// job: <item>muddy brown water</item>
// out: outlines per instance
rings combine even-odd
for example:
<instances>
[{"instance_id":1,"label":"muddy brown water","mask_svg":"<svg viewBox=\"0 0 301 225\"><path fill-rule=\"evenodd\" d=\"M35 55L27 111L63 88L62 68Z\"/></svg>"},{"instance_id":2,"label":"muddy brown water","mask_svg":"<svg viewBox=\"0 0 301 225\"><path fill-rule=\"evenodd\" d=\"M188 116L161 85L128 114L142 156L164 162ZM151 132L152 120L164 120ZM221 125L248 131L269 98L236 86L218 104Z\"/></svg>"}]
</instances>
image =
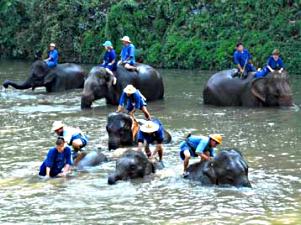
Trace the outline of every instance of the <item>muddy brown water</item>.
<instances>
[{"instance_id":1,"label":"muddy brown water","mask_svg":"<svg viewBox=\"0 0 301 225\"><path fill-rule=\"evenodd\" d=\"M53 120L63 120L67 125L78 126L88 134L90 141L87 150L100 149L107 155L111 154L107 149L107 136L105 128L107 114L115 110L115 107L107 106L103 100L97 101L91 111L80 111L81 89L62 93L46 94L44 87L34 91L28 90L22 91L11 88L0 91L0 220L0 224L301 224L301 152L300 142L301 128L301 114L299 109L301 101L301 79L297 76L291 79L296 107L288 109L270 108L223 108L202 105L201 91L211 72L174 70L160 70L165 82L165 100L149 103L148 107L151 113L160 119L173 136L173 142L165 146L164 158L166 169L147 179L130 182L120 182L114 186L107 186L107 174L114 170L115 162L109 162L90 169L86 172L74 172L73 177L54 179L44 182L37 177L38 169L48 150L55 143L55 137L50 131ZM181 179L182 165L178 155L178 145L188 132L195 134L206 134L217 132L224 134L223 147L235 147L242 151L249 164L249 178L252 184L252 189L202 187L195 183ZM26 79L31 63L15 61L0 61L0 83L7 78L21 80ZM92 66L84 66L88 69Z\"/></svg>"}]
</instances>

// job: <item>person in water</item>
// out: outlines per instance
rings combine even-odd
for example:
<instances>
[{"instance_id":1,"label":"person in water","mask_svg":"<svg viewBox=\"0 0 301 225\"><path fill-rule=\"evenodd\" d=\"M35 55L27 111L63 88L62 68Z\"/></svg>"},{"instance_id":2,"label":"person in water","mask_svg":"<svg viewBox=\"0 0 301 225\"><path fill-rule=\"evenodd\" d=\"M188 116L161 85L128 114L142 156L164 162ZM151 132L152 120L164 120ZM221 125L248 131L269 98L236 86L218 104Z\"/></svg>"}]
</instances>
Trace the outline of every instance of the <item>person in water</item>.
<instances>
[{"instance_id":1,"label":"person in water","mask_svg":"<svg viewBox=\"0 0 301 225\"><path fill-rule=\"evenodd\" d=\"M117 112L119 112L123 111L124 106L126 103L126 108L130 116L134 118L134 114L136 110L137 109L142 110L144 114L146 119L150 121L151 117L146 107L147 106L145 97L142 95L140 91L136 89L133 85L129 84L124 89L119 101L119 106L118 104Z\"/></svg>"},{"instance_id":2,"label":"person in water","mask_svg":"<svg viewBox=\"0 0 301 225\"><path fill-rule=\"evenodd\" d=\"M115 85L117 81L116 77L114 75L113 71L116 71L117 67L116 66L117 63L116 58L116 54L112 44L111 41L105 41L103 44L104 47L106 51L104 55L103 62L100 66L106 69L111 76L113 77L113 85Z\"/></svg>"},{"instance_id":3,"label":"person in water","mask_svg":"<svg viewBox=\"0 0 301 225\"><path fill-rule=\"evenodd\" d=\"M72 163L71 158L71 149L67 146L65 146L65 141L63 137L58 137L56 141L56 146L49 149L46 159L45 159L40 167L39 175L44 177L46 178L60 176L67 176L67 174L71 172L71 167Z\"/></svg>"},{"instance_id":4,"label":"person in water","mask_svg":"<svg viewBox=\"0 0 301 225\"><path fill-rule=\"evenodd\" d=\"M218 145L222 143L222 136L219 134L211 134L207 137L203 136L199 137L197 136L193 136L189 134L186 139L186 140L180 143L180 158L184 161L183 165L184 167L184 171L183 176L185 177L189 175L190 174L186 171L189 165L189 161L191 157L200 157L202 161L203 160L208 160L212 159L215 155L214 148Z\"/></svg>"},{"instance_id":5,"label":"person in water","mask_svg":"<svg viewBox=\"0 0 301 225\"><path fill-rule=\"evenodd\" d=\"M129 37L128 36L124 36L121 40L123 44L123 47L121 53L121 61L118 63L121 64L127 69L130 70L137 71L137 67L134 65L136 64L135 59L135 47L131 42Z\"/></svg>"},{"instance_id":6,"label":"person in water","mask_svg":"<svg viewBox=\"0 0 301 225\"><path fill-rule=\"evenodd\" d=\"M239 71L240 75L241 73L244 78L249 74L247 73L251 72L256 71L256 69L251 62L252 56L247 49L244 48L243 44L239 42L236 46L236 51L234 52L233 59L234 63L237 67Z\"/></svg>"},{"instance_id":7,"label":"person in water","mask_svg":"<svg viewBox=\"0 0 301 225\"><path fill-rule=\"evenodd\" d=\"M281 74L284 69L284 65L282 60L279 55L280 55L280 53L278 49L274 49L271 56L268 59L266 66L261 70L256 72L254 77L257 78L265 77L269 72L273 72L277 71Z\"/></svg>"},{"instance_id":8,"label":"person in water","mask_svg":"<svg viewBox=\"0 0 301 225\"><path fill-rule=\"evenodd\" d=\"M56 48L56 45L54 43L50 43L49 47L48 58L44 60L47 64L47 65L49 68L53 68L57 66L58 62L58 52Z\"/></svg>"},{"instance_id":9,"label":"person in water","mask_svg":"<svg viewBox=\"0 0 301 225\"><path fill-rule=\"evenodd\" d=\"M61 121L54 121L51 131L56 133L59 137L60 136L64 137L65 142L73 148L72 153L72 157L76 166L77 162L85 156L83 149L88 143L88 138L79 128L75 128L67 126Z\"/></svg>"},{"instance_id":10,"label":"person in water","mask_svg":"<svg viewBox=\"0 0 301 225\"><path fill-rule=\"evenodd\" d=\"M162 161L163 155L163 146L164 134L164 130L163 126L159 120L155 120L153 121L148 121L142 125L140 127L138 133L138 150L140 150L141 151L144 145L144 141L145 142L145 149L144 147L145 152L149 159L153 154L153 157L158 152L159 160ZM152 155L151 151L149 148L150 143L151 144L156 144L156 148Z\"/></svg>"}]
</instances>

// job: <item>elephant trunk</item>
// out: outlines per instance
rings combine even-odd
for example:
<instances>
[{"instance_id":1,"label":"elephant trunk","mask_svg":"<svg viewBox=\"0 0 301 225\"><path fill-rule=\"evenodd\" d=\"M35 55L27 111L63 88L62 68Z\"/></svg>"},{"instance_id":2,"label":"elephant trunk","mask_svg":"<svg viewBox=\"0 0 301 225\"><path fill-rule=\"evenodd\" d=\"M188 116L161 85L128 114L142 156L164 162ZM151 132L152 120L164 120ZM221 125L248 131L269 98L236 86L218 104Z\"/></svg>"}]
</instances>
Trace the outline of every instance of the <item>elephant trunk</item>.
<instances>
[{"instance_id":1,"label":"elephant trunk","mask_svg":"<svg viewBox=\"0 0 301 225\"><path fill-rule=\"evenodd\" d=\"M3 86L6 88L8 88L9 85L17 89L18 89L22 90L31 88L32 86L30 82L30 81L27 80L21 84L18 84L14 82L9 80L5 80L3 83Z\"/></svg>"},{"instance_id":2,"label":"elephant trunk","mask_svg":"<svg viewBox=\"0 0 301 225\"><path fill-rule=\"evenodd\" d=\"M115 173L111 174L110 174L108 178L108 183L109 185L113 185L116 184L117 181L122 179L121 178L121 177Z\"/></svg>"},{"instance_id":3,"label":"elephant trunk","mask_svg":"<svg viewBox=\"0 0 301 225\"><path fill-rule=\"evenodd\" d=\"M83 94L81 98L81 109L91 109L92 101L93 103L94 97L91 95L87 95Z\"/></svg>"},{"instance_id":4,"label":"elephant trunk","mask_svg":"<svg viewBox=\"0 0 301 225\"><path fill-rule=\"evenodd\" d=\"M293 106L293 100L292 95L286 95L288 96L283 96L279 98L279 106Z\"/></svg>"}]
</instances>

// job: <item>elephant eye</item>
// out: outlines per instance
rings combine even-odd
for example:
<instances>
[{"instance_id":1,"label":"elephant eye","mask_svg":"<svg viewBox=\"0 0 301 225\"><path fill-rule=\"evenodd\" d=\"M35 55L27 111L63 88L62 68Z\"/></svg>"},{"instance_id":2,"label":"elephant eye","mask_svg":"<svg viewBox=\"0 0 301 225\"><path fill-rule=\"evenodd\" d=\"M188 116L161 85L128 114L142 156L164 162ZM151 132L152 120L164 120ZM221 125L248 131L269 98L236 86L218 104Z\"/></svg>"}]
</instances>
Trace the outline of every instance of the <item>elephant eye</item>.
<instances>
[{"instance_id":1,"label":"elephant eye","mask_svg":"<svg viewBox=\"0 0 301 225\"><path fill-rule=\"evenodd\" d=\"M136 165L132 164L130 166L131 171L132 170L136 169Z\"/></svg>"}]
</instances>

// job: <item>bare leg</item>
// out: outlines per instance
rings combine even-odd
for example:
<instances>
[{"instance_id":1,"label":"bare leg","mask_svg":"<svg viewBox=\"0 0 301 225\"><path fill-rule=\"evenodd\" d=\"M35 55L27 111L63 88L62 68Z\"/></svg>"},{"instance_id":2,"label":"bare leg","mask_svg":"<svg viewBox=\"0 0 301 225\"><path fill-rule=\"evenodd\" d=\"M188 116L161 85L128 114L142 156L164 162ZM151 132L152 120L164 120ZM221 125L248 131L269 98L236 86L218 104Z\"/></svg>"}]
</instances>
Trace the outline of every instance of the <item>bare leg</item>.
<instances>
[{"instance_id":1,"label":"bare leg","mask_svg":"<svg viewBox=\"0 0 301 225\"><path fill-rule=\"evenodd\" d=\"M184 174L186 172L188 167L190 158L191 156L189 150L185 150L184 153L185 158L184 161Z\"/></svg>"},{"instance_id":2,"label":"bare leg","mask_svg":"<svg viewBox=\"0 0 301 225\"><path fill-rule=\"evenodd\" d=\"M74 161L74 162L75 167L79 162L79 161L85 157L87 153L85 152L80 152Z\"/></svg>"},{"instance_id":3,"label":"bare leg","mask_svg":"<svg viewBox=\"0 0 301 225\"><path fill-rule=\"evenodd\" d=\"M135 66L129 65L131 64L126 63L124 66L125 68L129 70L133 70L138 72L137 67Z\"/></svg>"},{"instance_id":4,"label":"bare leg","mask_svg":"<svg viewBox=\"0 0 301 225\"><path fill-rule=\"evenodd\" d=\"M153 155L152 154L149 148L149 144L146 144L145 147L145 152L148 158L149 158Z\"/></svg>"},{"instance_id":5,"label":"bare leg","mask_svg":"<svg viewBox=\"0 0 301 225\"><path fill-rule=\"evenodd\" d=\"M133 122L132 129L132 137L133 141L134 141L137 134L139 130L139 125L137 121L133 116L132 118L132 124Z\"/></svg>"},{"instance_id":6,"label":"bare leg","mask_svg":"<svg viewBox=\"0 0 301 225\"><path fill-rule=\"evenodd\" d=\"M152 154L155 155L158 151L159 161L162 161L163 155L163 145L161 144L157 144L155 152Z\"/></svg>"},{"instance_id":7,"label":"bare leg","mask_svg":"<svg viewBox=\"0 0 301 225\"><path fill-rule=\"evenodd\" d=\"M82 146L83 146L83 142L79 139L76 139L72 141L72 146L75 151L79 151Z\"/></svg>"}]
</instances>

